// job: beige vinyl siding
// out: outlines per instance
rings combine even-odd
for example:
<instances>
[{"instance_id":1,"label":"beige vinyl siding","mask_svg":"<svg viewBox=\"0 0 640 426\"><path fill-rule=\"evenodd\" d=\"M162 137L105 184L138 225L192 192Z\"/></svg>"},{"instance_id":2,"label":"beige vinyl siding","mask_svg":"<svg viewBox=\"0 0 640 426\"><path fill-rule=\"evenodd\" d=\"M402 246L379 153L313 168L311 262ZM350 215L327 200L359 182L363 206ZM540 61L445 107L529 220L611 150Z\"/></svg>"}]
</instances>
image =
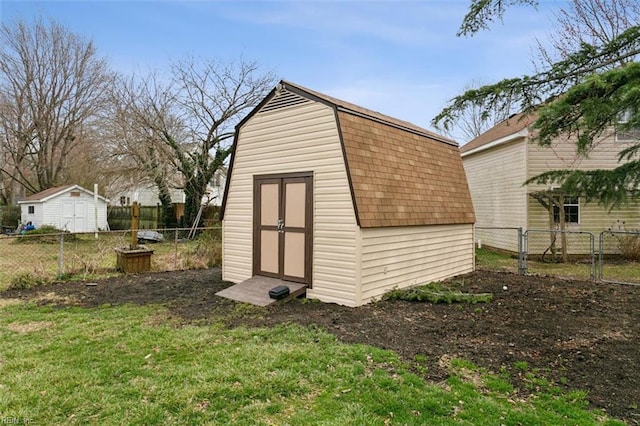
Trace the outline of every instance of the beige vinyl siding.
<instances>
[{"instance_id":1,"label":"beige vinyl siding","mask_svg":"<svg viewBox=\"0 0 640 426\"><path fill-rule=\"evenodd\" d=\"M511 228L526 227L527 217L527 194L523 184L526 179L526 147L525 138L520 138L512 142L463 156L463 163L471 194L476 217L476 228L488 227ZM504 250L517 251L517 232L499 232L476 229L476 239L481 239L483 245L499 248Z\"/></svg>"},{"instance_id":2,"label":"beige vinyl siding","mask_svg":"<svg viewBox=\"0 0 640 426\"><path fill-rule=\"evenodd\" d=\"M545 171L560 169L578 170L601 169L612 169L618 166L617 154L631 144L616 142L613 134L601 139L586 159L576 154L574 140L558 140L550 148L541 147L533 143L529 143L528 177L533 177ZM580 219L578 224L567 224L567 231L575 231L590 232L595 234L596 246L599 233L610 228L617 228L619 223L624 221L627 229L638 229L640 225L640 206L637 202L611 210L594 202L587 203L582 197L580 203ZM538 230L549 230L549 213L536 199L528 198L529 229ZM549 236L535 238L529 237L529 250L533 253L538 253L549 247ZM570 254L584 253L587 237L577 237L571 237L580 242L569 241L568 250ZM530 192L548 189L545 185L529 185L526 191Z\"/></svg>"},{"instance_id":3,"label":"beige vinyl siding","mask_svg":"<svg viewBox=\"0 0 640 426\"><path fill-rule=\"evenodd\" d=\"M313 171L313 246L312 287L307 293L308 297L351 306L355 306L356 264L355 241L357 226L333 109L318 103L305 104L257 113L241 127L237 144L223 223L223 279L235 282L240 282L252 276L253 176L258 175Z\"/></svg>"},{"instance_id":4,"label":"beige vinyl siding","mask_svg":"<svg viewBox=\"0 0 640 426\"><path fill-rule=\"evenodd\" d=\"M400 288L435 281L470 272L474 270L473 225L449 225L373 228L361 228L361 303L367 303L395 287Z\"/></svg>"},{"instance_id":5,"label":"beige vinyl siding","mask_svg":"<svg viewBox=\"0 0 640 426\"><path fill-rule=\"evenodd\" d=\"M612 169L618 166L617 154L623 149L632 145L628 143L616 142L614 137L611 135L600 140L594 147L587 158L581 157L576 154L575 143L573 139L559 139L549 147L542 147L533 142L529 142L528 147L528 178L532 177L549 170L562 169L580 170L601 169ZM529 189L544 188L541 186L536 186L532 185Z\"/></svg>"}]
</instances>

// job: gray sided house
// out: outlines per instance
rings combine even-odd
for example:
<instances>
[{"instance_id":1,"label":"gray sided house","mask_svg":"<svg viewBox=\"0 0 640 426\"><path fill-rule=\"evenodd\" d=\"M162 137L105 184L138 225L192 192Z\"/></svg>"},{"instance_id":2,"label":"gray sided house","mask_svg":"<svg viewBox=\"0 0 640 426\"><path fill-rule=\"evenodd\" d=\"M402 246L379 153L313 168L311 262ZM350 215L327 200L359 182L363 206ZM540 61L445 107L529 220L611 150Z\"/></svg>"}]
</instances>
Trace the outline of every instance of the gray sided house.
<instances>
[{"instance_id":1,"label":"gray sided house","mask_svg":"<svg viewBox=\"0 0 640 426\"><path fill-rule=\"evenodd\" d=\"M21 223L32 222L37 228L47 224L62 230L79 233L84 232L93 232L99 230L107 229L107 205L109 201L101 196L94 197L94 193L78 185L68 185L64 186L54 187L32 195L18 202L21 208Z\"/></svg>"},{"instance_id":2,"label":"gray sided house","mask_svg":"<svg viewBox=\"0 0 640 426\"><path fill-rule=\"evenodd\" d=\"M221 216L223 220L223 279L237 283L259 275L307 284L307 297L349 306L363 305L389 290L439 280L474 270L473 224L475 220L471 199L457 144L453 141L416 126L319 93L283 80L237 127Z\"/></svg>"},{"instance_id":3,"label":"gray sided house","mask_svg":"<svg viewBox=\"0 0 640 426\"><path fill-rule=\"evenodd\" d=\"M485 232L482 227L520 227L538 236L529 240L528 248L530 253L539 254L549 247L549 238L537 230L561 229L559 207L550 212L539 200L542 193L554 192L557 188L535 184L523 185L525 181L546 171L561 169L577 170L612 169L619 165L617 158L618 153L638 140L623 134L617 134L613 127L597 141L587 158L576 155L575 140L565 137L558 137L550 147L541 147L533 141L534 134L531 126L536 118L519 114L503 121L461 148L461 154L471 193L476 217L476 236L482 236L482 244L510 251L517 252L517 240L515 233ZM561 194L565 219L564 230L571 232L590 232L596 235L610 228L617 230L622 223L629 230L640 228L640 206L637 202L612 210L571 194ZM580 238L584 243L569 245L570 254L583 254L590 249L584 246L585 238ZM573 234L576 241L579 235Z\"/></svg>"}]
</instances>

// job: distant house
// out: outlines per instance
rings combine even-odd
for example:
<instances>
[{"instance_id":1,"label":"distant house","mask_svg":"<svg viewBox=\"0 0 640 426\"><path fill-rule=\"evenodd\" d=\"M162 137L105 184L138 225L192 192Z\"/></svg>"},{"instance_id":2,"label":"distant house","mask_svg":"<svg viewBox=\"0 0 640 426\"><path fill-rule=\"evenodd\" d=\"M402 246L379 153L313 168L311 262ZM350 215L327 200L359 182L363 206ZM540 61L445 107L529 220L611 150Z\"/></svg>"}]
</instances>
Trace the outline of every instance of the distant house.
<instances>
[{"instance_id":1,"label":"distant house","mask_svg":"<svg viewBox=\"0 0 640 426\"><path fill-rule=\"evenodd\" d=\"M358 306L378 298L387 291L471 272L474 268L473 231L474 213L457 143L449 139L414 125L305 88L282 80L237 127L222 213L223 225L223 279L239 283L258 275L307 285L307 297L350 306Z\"/></svg>"},{"instance_id":2,"label":"distant house","mask_svg":"<svg viewBox=\"0 0 640 426\"><path fill-rule=\"evenodd\" d=\"M153 182L146 181L131 185L128 189L114 192L112 199L112 204L116 206L130 206L136 199L141 206L156 206L160 204L157 187ZM221 206L226 182L227 171L226 167L221 167L216 172L213 179L208 186L202 201L203 205ZM184 204L185 200L185 194L180 184L173 184L170 190L171 199L173 204Z\"/></svg>"},{"instance_id":3,"label":"distant house","mask_svg":"<svg viewBox=\"0 0 640 426\"><path fill-rule=\"evenodd\" d=\"M98 230L107 229L107 205L109 200L99 195L94 198L94 193L78 185L67 185L50 188L22 199L18 203L21 208L21 222L25 224L31 222L37 228L44 225L51 225L58 229L73 232L93 232Z\"/></svg>"},{"instance_id":4,"label":"distant house","mask_svg":"<svg viewBox=\"0 0 640 426\"><path fill-rule=\"evenodd\" d=\"M153 182L147 181L143 181L132 185L128 188L114 192L111 198L111 204L114 206L130 206L135 200L142 206L156 206L160 204L157 187ZM173 188L170 191L171 200L173 204L179 204L184 203L185 195L183 189Z\"/></svg>"},{"instance_id":5,"label":"distant house","mask_svg":"<svg viewBox=\"0 0 640 426\"><path fill-rule=\"evenodd\" d=\"M519 114L505 120L460 148L477 219L476 227L521 227L525 229L546 230L564 228L569 231L584 231L598 233L624 222L627 229L640 229L640 204L636 203L611 211L595 202L587 203L583 198L570 194L559 194L566 223L561 227L559 206L545 208L545 195L553 195L557 188L540 185L522 185L525 181L546 171L561 169L577 170L612 169L618 166L617 153L637 141L630 133L618 134L613 130L599 140L586 158L577 155L574 140L566 138L557 138L550 147L542 147L532 141L532 125L534 121L533 116ZM483 244L511 251L517 251L517 240L505 237L504 233L493 233L484 236ZM528 247L532 253L545 250L546 240L538 246L531 242Z\"/></svg>"}]
</instances>

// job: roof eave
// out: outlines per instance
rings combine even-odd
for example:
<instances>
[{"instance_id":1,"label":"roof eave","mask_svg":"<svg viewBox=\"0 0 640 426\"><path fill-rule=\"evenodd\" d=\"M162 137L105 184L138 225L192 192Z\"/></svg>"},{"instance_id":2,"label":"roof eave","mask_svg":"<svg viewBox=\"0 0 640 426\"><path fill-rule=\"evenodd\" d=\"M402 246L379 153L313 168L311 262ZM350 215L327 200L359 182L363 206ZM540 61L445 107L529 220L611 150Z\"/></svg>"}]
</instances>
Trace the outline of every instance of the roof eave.
<instances>
[{"instance_id":1,"label":"roof eave","mask_svg":"<svg viewBox=\"0 0 640 426\"><path fill-rule=\"evenodd\" d=\"M525 127L519 131L509 135L503 137L491 142L465 152L460 153L462 158L494 147L508 143L521 138L525 138L530 135L529 128Z\"/></svg>"},{"instance_id":2,"label":"roof eave","mask_svg":"<svg viewBox=\"0 0 640 426\"><path fill-rule=\"evenodd\" d=\"M93 196L94 193L83 187L77 184L64 187L60 190L41 199L29 200L28 199L17 201L17 204L24 204L43 203L64 193L77 189L82 191ZM110 200L98 194L98 198L102 200L109 204Z\"/></svg>"}]
</instances>

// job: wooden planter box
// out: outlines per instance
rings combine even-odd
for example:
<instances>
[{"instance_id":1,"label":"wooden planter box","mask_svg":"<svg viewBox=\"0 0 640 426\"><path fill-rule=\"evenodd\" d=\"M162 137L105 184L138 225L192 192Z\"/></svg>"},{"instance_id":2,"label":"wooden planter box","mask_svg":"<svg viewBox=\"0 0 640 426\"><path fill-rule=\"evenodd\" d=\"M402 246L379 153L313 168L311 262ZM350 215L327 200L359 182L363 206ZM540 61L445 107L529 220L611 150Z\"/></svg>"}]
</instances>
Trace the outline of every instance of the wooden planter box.
<instances>
[{"instance_id":1,"label":"wooden planter box","mask_svg":"<svg viewBox=\"0 0 640 426\"><path fill-rule=\"evenodd\" d=\"M154 251L146 248L142 246L136 249L124 248L114 248L117 256L117 262L116 266L117 270L127 273L137 273L150 271L151 267L151 256Z\"/></svg>"}]
</instances>

